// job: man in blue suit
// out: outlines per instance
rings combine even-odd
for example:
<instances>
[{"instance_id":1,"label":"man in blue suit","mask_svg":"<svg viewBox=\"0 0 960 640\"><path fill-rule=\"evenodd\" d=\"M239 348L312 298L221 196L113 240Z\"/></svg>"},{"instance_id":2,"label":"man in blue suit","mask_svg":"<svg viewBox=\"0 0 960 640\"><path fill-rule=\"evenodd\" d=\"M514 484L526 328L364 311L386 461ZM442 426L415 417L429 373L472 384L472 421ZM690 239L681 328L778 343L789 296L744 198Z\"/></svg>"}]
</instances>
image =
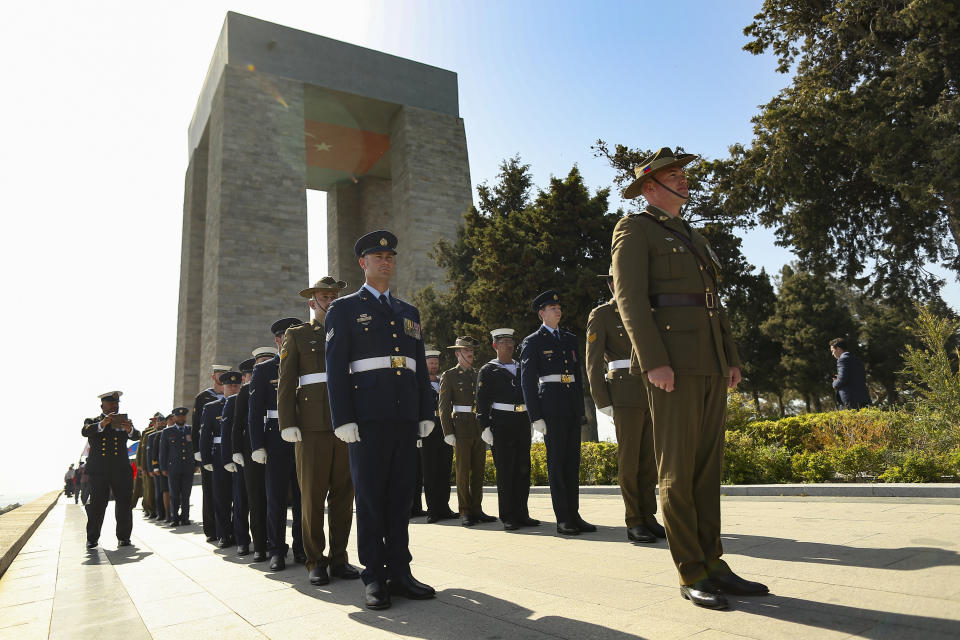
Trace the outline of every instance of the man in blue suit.
<instances>
[{"instance_id":1,"label":"man in blue suit","mask_svg":"<svg viewBox=\"0 0 960 640\"><path fill-rule=\"evenodd\" d=\"M174 424L163 429L154 444L159 448L159 466L162 479L168 483L170 499L170 509L173 526L189 525L190 497L196 465L193 448L191 426L185 423L187 414L191 411L186 407L178 407L172 410Z\"/></svg>"},{"instance_id":2,"label":"man in blue suit","mask_svg":"<svg viewBox=\"0 0 960 640\"><path fill-rule=\"evenodd\" d=\"M840 403L844 408L853 409L858 409L868 406L870 402L869 393L867 389L865 371L862 361L848 350L847 341L842 338L835 338L829 342L831 353L837 360L837 374L834 379L832 385L839 397Z\"/></svg>"},{"instance_id":3,"label":"man in blue suit","mask_svg":"<svg viewBox=\"0 0 960 640\"><path fill-rule=\"evenodd\" d=\"M558 328L562 310L559 293L553 289L539 294L531 304L543 323L538 330L525 338L521 346L520 377L524 400L529 418L534 429L543 434L547 452L548 476L553 507L557 521L557 532L562 535L577 535L582 532L595 532L597 527L581 519L579 512L579 481L581 422L585 414L578 342L575 334Z\"/></svg>"},{"instance_id":4,"label":"man in blue suit","mask_svg":"<svg viewBox=\"0 0 960 640\"><path fill-rule=\"evenodd\" d=\"M276 356L255 366L249 387L248 429L252 449L251 458L256 463L266 465L267 521L267 542L271 570L278 571L285 569L285 559L288 548L285 541L288 497L292 495L292 532L294 561L300 563L305 563L307 559L303 547L301 513L301 494L296 472L294 443L283 440L280 434L277 406L277 390L279 378L280 356ZM273 323L270 329L279 350L284 333L289 327L303 324L298 318L283 318Z\"/></svg>"},{"instance_id":5,"label":"man in blue suit","mask_svg":"<svg viewBox=\"0 0 960 640\"><path fill-rule=\"evenodd\" d=\"M358 555L364 567L361 576L365 586L365 605L372 610L391 607L391 594L414 599L434 598L435 590L413 578L410 569L408 524L416 477L417 439L428 435L434 426L435 407L428 376L418 309L390 294L389 286L394 270L397 241L396 235L382 230L365 234L353 247L366 281L359 291L331 302L326 315L326 365L328 393L335 435L349 444L350 469L355 491Z\"/></svg>"}]
</instances>

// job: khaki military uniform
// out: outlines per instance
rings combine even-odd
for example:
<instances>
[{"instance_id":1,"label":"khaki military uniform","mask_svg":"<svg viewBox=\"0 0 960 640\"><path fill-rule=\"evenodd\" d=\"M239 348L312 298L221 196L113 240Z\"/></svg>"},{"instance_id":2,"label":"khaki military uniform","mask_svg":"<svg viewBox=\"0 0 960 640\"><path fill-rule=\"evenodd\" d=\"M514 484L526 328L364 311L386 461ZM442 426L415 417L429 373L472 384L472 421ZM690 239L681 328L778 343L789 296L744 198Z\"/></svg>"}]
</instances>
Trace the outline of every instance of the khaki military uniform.
<instances>
[{"instance_id":1,"label":"khaki military uniform","mask_svg":"<svg viewBox=\"0 0 960 640\"><path fill-rule=\"evenodd\" d=\"M482 513L481 506L486 447L480 436L480 428L476 416L474 403L476 395L477 372L473 369L464 369L460 364L442 373L440 380L439 407L441 424L444 436L454 434L456 438L455 447L455 462L457 491L460 515L467 517L477 517Z\"/></svg>"},{"instance_id":2,"label":"khaki military uniform","mask_svg":"<svg viewBox=\"0 0 960 640\"><path fill-rule=\"evenodd\" d=\"M707 576L707 571L730 571L721 558L720 523L720 494L726 401L726 382L730 367L740 367L739 358L725 314L717 303L715 278L717 261L705 238L688 227L684 221L650 205L644 213L623 217L615 227L612 246L613 274L616 299L632 348L630 373L643 376L652 415L661 502L669 546L683 584L691 584ZM675 390L669 393L650 385L645 373L666 364L675 372ZM706 265L687 247L688 242L702 258Z\"/></svg>"},{"instance_id":3,"label":"khaki military uniform","mask_svg":"<svg viewBox=\"0 0 960 640\"><path fill-rule=\"evenodd\" d=\"M657 510L655 491L657 472L653 440L652 424L645 386L642 379L629 373L631 345L614 299L590 311L587 326L586 361L591 394L598 408L613 407L613 417L618 445L618 480L625 506L625 522L628 529L646 523Z\"/></svg>"},{"instance_id":4,"label":"khaki military uniform","mask_svg":"<svg viewBox=\"0 0 960 640\"><path fill-rule=\"evenodd\" d=\"M154 477L150 475L152 469L151 461L147 457L147 444L149 436L153 434L156 430L154 426L148 426L142 433L140 442L135 459L138 479L141 483L142 493L142 509L145 514L150 515L155 513Z\"/></svg>"},{"instance_id":5,"label":"khaki military uniform","mask_svg":"<svg viewBox=\"0 0 960 640\"><path fill-rule=\"evenodd\" d=\"M299 427L303 441L295 443L296 472L301 492L301 516L303 545L308 568L344 565L348 561L346 548L352 524L352 510L354 491L350 473L348 445L333 434L326 381L325 348L325 330L322 322L314 318L310 323L291 327L286 331L281 346L277 403L279 428ZM325 541L323 526L325 500L328 504L329 554L324 555Z\"/></svg>"}]
</instances>

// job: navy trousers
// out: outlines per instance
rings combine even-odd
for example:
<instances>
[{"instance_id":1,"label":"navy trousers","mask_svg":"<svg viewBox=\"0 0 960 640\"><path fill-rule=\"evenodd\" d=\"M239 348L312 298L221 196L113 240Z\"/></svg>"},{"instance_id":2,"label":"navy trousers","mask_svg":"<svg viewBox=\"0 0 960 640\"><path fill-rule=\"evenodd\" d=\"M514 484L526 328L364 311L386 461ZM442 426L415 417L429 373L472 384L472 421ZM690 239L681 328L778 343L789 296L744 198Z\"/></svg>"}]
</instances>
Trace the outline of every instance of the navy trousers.
<instances>
[{"instance_id":1,"label":"navy trousers","mask_svg":"<svg viewBox=\"0 0 960 640\"><path fill-rule=\"evenodd\" d=\"M190 501L190 495L192 487L194 473L192 471L168 471L167 481L170 494L170 500L171 518L184 522L189 519Z\"/></svg>"},{"instance_id":2,"label":"navy trousers","mask_svg":"<svg viewBox=\"0 0 960 640\"><path fill-rule=\"evenodd\" d=\"M553 507L557 522L576 523L579 519L579 475L581 434L579 417L573 416L544 418L548 429L544 439L546 445L548 474Z\"/></svg>"},{"instance_id":3,"label":"navy trousers","mask_svg":"<svg viewBox=\"0 0 960 640\"><path fill-rule=\"evenodd\" d=\"M418 422L391 422L364 422L359 424L360 441L349 444L350 468L355 491L358 557L364 568L361 574L364 584L409 575L410 560L408 526L416 479Z\"/></svg>"},{"instance_id":4,"label":"navy trousers","mask_svg":"<svg viewBox=\"0 0 960 640\"><path fill-rule=\"evenodd\" d=\"M267 518L267 546L269 555L286 555L288 548L286 541L287 506L292 503L292 538L294 553L303 554L301 512L301 494L296 474L295 449L293 444L283 440L277 430L270 430L265 433L267 455L266 470Z\"/></svg>"},{"instance_id":5,"label":"navy trousers","mask_svg":"<svg viewBox=\"0 0 960 640\"><path fill-rule=\"evenodd\" d=\"M233 523L233 532L235 540L238 545L249 545L251 541L250 536L248 520L248 516L249 510L244 476L245 470L243 466L237 465L237 471L230 474L232 483Z\"/></svg>"},{"instance_id":6,"label":"navy trousers","mask_svg":"<svg viewBox=\"0 0 960 640\"><path fill-rule=\"evenodd\" d=\"M153 485L154 489L157 520L165 520L167 515L163 498L163 494L165 490L169 491L168 478L163 476L161 475L155 477Z\"/></svg>"},{"instance_id":7,"label":"navy trousers","mask_svg":"<svg viewBox=\"0 0 960 640\"><path fill-rule=\"evenodd\" d=\"M232 497L233 489L231 473L216 461L220 459L219 450L219 445L216 445L213 458L212 485L213 490L216 533L217 538L221 540L227 540L233 537L232 506Z\"/></svg>"}]
</instances>

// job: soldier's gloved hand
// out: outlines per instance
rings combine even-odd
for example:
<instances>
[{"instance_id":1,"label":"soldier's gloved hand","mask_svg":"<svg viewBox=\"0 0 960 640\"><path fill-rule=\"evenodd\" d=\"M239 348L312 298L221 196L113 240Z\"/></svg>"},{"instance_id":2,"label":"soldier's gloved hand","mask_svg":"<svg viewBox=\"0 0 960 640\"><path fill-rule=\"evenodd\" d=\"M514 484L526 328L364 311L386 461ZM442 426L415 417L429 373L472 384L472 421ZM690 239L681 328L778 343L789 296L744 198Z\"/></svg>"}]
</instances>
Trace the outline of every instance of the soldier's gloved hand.
<instances>
[{"instance_id":1,"label":"soldier's gloved hand","mask_svg":"<svg viewBox=\"0 0 960 640\"><path fill-rule=\"evenodd\" d=\"M605 415L611 417L612 419L613 415L613 409L612 405L608 405L610 406L602 407L598 408L598 412L599 411Z\"/></svg>"},{"instance_id":2,"label":"soldier's gloved hand","mask_svg":"<svg viewBox=\"0 0 960 640\"><path fill-rule=\"evenodd\" d=\"M539 419L532 423L532 426L534 430L546 436L547 428L546 423L544 419Z\"/></svg>"},{"instance_id":3,"label":"soldier's gloved hand","mask_svg":"<svg viewBox=\"0 0 960 640\"><path fill-rule=\"evenodd\" d=\"M234 453L232 456L232 461L238 465L242 466L244 465L244 461L243 456L241 453Z\"/></svg>"},{"instance_id":4,"label":"soldier's gloved hand","mask_svg":"<svg viewBox=\"0 0 960 640\"><path fill-rule=\"evenodd\" d=\"M494 438L490 427L486 427L481 434L481 439L489 445L493 446L494 442Z\"/></svg>"},{"instance_id":5,"label":"soldier's gloved hand","mask_svg":"<svg viewBox=\"0 0 960 640\"><path fill-rule=\"evenodd\" d=\"M435 426L433 420L421 420L419 423L419 438L427 437L431 433Z\"/></svg>"},{"instance_id":6,"label":"soldier's gloved hand","mask_svg":"<svg viewBox=\"0 0 960 640\"><path fill-rule=\"evenodd\" d=\"M224 465L224 468L229 472L233 473L237 472L237 467L235 463L233 462L229 462Z\"/></svg>"},{"instance_id":7,"label":"soldier's gloved hand","mask_svg":"<svg viewBox=\"0 0 960 640\"><path fill-rule=\"evenodd\" d=\"M209 471L213 471L213 465L211 464L205 464L204 463L203 468Z\"/></svg>"},{"instance_id":8,"label":"soldier's gloved hand","mask_svg":"<svg viewBox=\"0 0 960 640\"><path fill-rule=\"evenodd\" d=\"M451 434L444 436L444 440L448 445L452 447L455 446L456 439L455 434Z\"/></svg>"},{"instance_id":9,"label":"soldier's gloved hand","mask_svg":"<svg viewBox=\"0 0 960 640\"><path fill-rule=\"evenodd\" d=\"M420 439L418 438L416 446L418 447L416 448L422 448L422 439Z\"/></svg>"},{"instance_id":10,"label":"soldier's gloved hand","mask_svg":"<svg viewBox=\"0 0 960 640\"><path fill-rule=\"evenodd\" d=\"M195 452L194 455L195 460L199 462L203 461L202 460L201 453L199 452Z\"/></svg>"},{"instance_id":11,"label":"soldier's gloved hand","mask_svg":"<svg viewBox=\"0 0 960 640\"><path fill-rule=\"evenodd\" d=\"M260 448L251 452L251 457L254 462L261 464L265 464L267 460L267 453L265 448Z\"/></svg>"},{"instance_id":12,"label":"soldier's gloved hand","mask_svg":"<svg viewBox=\"0 0 960 640\"><path fill-rule=\"evenodd\" d=\"M335 435L344 442L351 443L360 441L359 428L357 423L347 423L335 429Z\"/></svg>"},{"instance_id":13,"label":"soldier's gloved hand","mask_svg":"<svg viewBox=\"0 0 960 640\"><path fill-rule=\"evenodd\" d=\"M297 427L289 427L281 430L281 438L288 442L298 442L302 441L302 437L301 430Z\"/></svg>"}]
</instances>

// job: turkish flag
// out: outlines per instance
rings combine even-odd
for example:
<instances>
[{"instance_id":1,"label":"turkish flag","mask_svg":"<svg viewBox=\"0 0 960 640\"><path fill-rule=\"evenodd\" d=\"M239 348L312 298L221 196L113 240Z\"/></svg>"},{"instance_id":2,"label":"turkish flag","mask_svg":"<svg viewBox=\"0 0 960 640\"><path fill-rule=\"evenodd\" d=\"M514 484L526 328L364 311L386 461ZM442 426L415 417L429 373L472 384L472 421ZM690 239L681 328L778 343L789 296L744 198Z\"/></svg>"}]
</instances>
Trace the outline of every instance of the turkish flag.
<instances>
[{"instance_id":1,"label":"turkish flag","mask_svg":"<svg viewBox=\"0 0 960 640\"><path fill-rule=\"evenodd\" d=\"M364 175L389 150L390 140L388 135L326 123L305 120L305 137L306 165L345 172L355 176Z\"/></svg>"}]
</instances>

